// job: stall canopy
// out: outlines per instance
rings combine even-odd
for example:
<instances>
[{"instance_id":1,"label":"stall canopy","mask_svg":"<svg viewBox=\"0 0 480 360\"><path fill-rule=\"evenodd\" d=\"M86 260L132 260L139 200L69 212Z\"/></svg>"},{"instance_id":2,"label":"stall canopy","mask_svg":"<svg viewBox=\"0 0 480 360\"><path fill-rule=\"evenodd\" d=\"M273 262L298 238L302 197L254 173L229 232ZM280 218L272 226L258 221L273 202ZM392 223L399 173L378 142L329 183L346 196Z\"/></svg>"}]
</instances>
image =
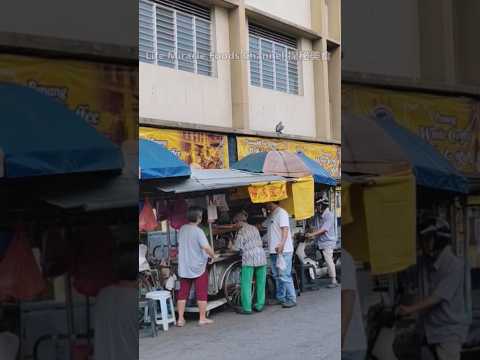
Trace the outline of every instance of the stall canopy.
<instances>
[{"instance_id":1,"label":"stall canopy","mask_svg":"<svg viewBox=\"0 0 480 360\"><path fill-rule=\"evenodd\" d=\"M122 169L123 163L122 154L120 149L65 106L57 101L33 89L17 85L4 84L0 86L0 115L2 123L2 129L0 133L0 177L9 178L16 178L49 175L118 170Z\"/></svg>"},{"instance_id":2,"label":"stall canopy","mask_svg":"<svg viewBox=\"0 0 480 360\"><path fill-rule=\"evenodd\" d=\"M464 193L468 192L468 184L466 178L459 173L442 154L437 151L434 147L415 134L404 128L388 115L378 115L374 117L358 117L347 114L342 114L342 170L349 173L354 173L383 175L412 169L418 185L436 189ZM365 139L375 139L367 143Z\"/></svg>"},{"instance_id":3,"label":"stall canopy","mask_svg":"<svg viewBox=\"0 0 480 360\"><path fill-rule=\"evenodd\" d=\"M302 152L297 152L297 156L302 160L312 173L315 183L320 184L335 186L337 183L336 179L331 176L326 169L325 169L316 161L306 155Z\"/></svg>"},{"instance_id":4,"label":"stall canopy","mask_svg":"<svg viewBox=\"0 0 480 360\"><path fill-rule=\"evenodd\" d=\"M126 174L97 181L93 184L77 187L74 192L70 191L65 191L51 192L43 196L43 200L50 204L66 210L71 210L75 209L87 212L94 211L132 207L137 207L139 198L139 186L137 178Z\"/></svg>"},{"instance_id":5,"label":"stall canopy","mask_svg":"<svg viewBox=\"0 0 480 360\"><path fill-rule=\"evenodd\" d=\"M161 144L145 139L139 139L140 172L141 180L148 180L170 178L191 176L191 171L189 166Z\"/></svg>"},{"instance_id":6,"label":"stall canopy","mask_svg":"<svg viewBox=\"0 0 480 360\"><path fill-rule=\"evenodd\" d=\"M303 177L313 175L315 183L329 185L336 185L336 180L317 162L301 152L295 153L284 151L272 151L268 152L261 152L250 154L232 165L233 169L241 170L256 173L260 173L283 176L290 177Z\"/></svg>"},{"instance_id":7,"label":"stall canopy","mask_svg":"<svg viewBox=\"0 0 480 360\"><path fill-rule=\"evenodd\" d=\"M286 181L283 177L273 175L257 174L238 170L228 169L192 169L191 177L182 181L167 185L158 186L158 189L164 192L171 193L184 193L215 190L247 186L257 183L265 183L277 181Z\"/></svg>"}]
</instances>

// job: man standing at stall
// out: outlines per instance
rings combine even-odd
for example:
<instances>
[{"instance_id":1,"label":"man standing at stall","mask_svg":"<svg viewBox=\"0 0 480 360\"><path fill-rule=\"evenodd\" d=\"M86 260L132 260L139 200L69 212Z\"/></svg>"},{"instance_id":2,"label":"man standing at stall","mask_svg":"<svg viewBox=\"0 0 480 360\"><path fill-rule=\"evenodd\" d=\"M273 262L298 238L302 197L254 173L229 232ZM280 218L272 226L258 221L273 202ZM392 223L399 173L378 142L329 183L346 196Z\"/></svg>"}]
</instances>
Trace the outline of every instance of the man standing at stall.
<instances>
[{"instance_id":1,"label":"man standing at stall","mask_svg":"<svg viewBox=\"0 0 480 360\"><path fill-rule=\"evenodd\" d=\"M338 283L336 279L336 269L333 256L334 250L337 244L337 239L335 229L335 217L333 213L329 208L329 200L324 197L316 201L316 212L313 218L310 222L310 232L306 234L306 237L310 239L315 239L318 248L322 253L328 268L328 272L331 282L328 286L330 288L334 288L338 287Z\"/></svg>"},{"instance_id":2,"label":"man standing at stall","mask_svg":"<svg viewBox=\"0 0 480 360\"><path fill-rule=\"evenodd\" d=\"M466 285L464 262L453 253L450 245L451 233L448 224L441 220L432 219L421 227L420 238L423 253L426 261L423 267L428 283L426 297L412 305L400 307L399 311L401 315L421 314L427 344L438 360L460 360L462 345L466 339L471 321L471 313L468 308L465 296Z\"/></svg>"},{"instance_id":3,"label":"man standing at stall","mask_svg":"<svg viewBox=\"0 0 480 360\"><path fill-rule=\"evenodd\" d=\"M293 246L293 242L290 227L289 217L287 211L280 207L278 202L271 202L266 205L269 212L269 216L263 225L267 228L267 235L271 260L272 272L276 285L276 300L285 308L291 308L296 306L296 293L292 276ZM283 268L278 267L278 257L282 257L285 263Z\"/></svg>"}]
</instances>

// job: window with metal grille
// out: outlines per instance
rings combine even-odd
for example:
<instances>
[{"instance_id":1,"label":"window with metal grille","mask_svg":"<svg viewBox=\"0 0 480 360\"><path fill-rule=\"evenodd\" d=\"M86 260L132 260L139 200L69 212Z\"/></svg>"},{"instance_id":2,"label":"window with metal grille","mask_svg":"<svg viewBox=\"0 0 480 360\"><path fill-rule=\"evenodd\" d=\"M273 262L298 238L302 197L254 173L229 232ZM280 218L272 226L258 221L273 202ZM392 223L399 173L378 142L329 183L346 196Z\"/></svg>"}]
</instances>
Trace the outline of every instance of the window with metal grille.
<instances>
[{"instance_id":1,"label":"window with metal grille","mask_svg":"<svg viewBox=\"0 0 480 360\"><path fill-rule=\"evenodd\" d=\"M297 52L297 40L288 36L274 32L254 24L249 24L249 49L250 83L252 85L294 94L299 94L299 83Z\"/></svg>"},{"instance_id":2,"label":"window with metal grille","mask_svg":"<svg viewBox=\"0 0 480 360\"><path fill-rule=\"evenodd\" d=\"M210 9L182 0L159 0L154 2L147 0L139 0L139 61L164 66L171 68L211 76L212 76L211 39L211 28Z\"/></svg>"}]
</instances>

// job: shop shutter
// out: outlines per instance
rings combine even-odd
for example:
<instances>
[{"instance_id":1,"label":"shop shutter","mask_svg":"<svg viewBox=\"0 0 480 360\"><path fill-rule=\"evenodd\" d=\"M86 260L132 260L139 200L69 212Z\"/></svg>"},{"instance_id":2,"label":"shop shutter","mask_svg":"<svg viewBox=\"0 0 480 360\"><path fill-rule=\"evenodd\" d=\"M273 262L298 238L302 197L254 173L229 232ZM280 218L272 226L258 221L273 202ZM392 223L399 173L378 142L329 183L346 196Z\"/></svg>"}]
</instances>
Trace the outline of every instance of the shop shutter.
<instances>
[{"instance_id":1,"label":"shop shutter","mask_svg":"<svg viewBox=\"0 0 480 360\"><path fill-rule=\"evenodd\" d=\"M212 76L213 70L211 52L212 47L210 13L210 8L198 5L185 0L139 0L139 60L143 62L154 63L159 65L204 75Z\"/></svg>"},{"instance_id":2,"label":"shop shutter","mask_svg":"<svg viewBox=\"0 0 480 360\"><path fill-rule=\"evenodd\" d=\"M211 51L211 37L210 22L203 20L197 17L195 20L196 48L197 50L196 58L197 56L197 73L209 76L213 75L212 74L212 62L210 57Z\"/></svg>"},{"instance_id":3,"label":"shop shutter","mask_svg":"<svg viewBox=\"0 0 480 360\"><path fill-rule=\"evenodd\" d=\"M139 0L139 60L143 62L151 63L155 63L155 56L154 13L154 7L152 3L143 0Z\"/></svg>"},{"instance_id":4,"label":"shop shutter","mask_svg":"<svg viewBox=\"0 0 480 360\"><path fill-rule=\"evenodd\" d=\"M157 60L159 65L166 66L171 68L175 68L175 34L174 11L160 7L156 7L156 25L157 47Z\"/></svg>"},{"instance_id":5,"label":"shop shutter","mask_svg":"<svg viewBox=\"0 0 480 360\"><path fill-rule=\"evenodd\" d=\"M282 34L252 23L249 23L249 33L258 37L278 43L292 48L297 48L297 40L294 38L287 35Z\"/></svg>"},{"instance_id":6,"label":"shop shutter","mask_svg":"<svg viewBox=\"0 0 480 360\"><path fill-rule=\"evenodd\" d=\"M276 74L275 78L276 82L275 83L275 87L277 90L287 92L287 51L285 46L275 44L275 70Z\"/></svg>"},{"instance_id":7,"label":"shop shutter","mask_svg":"<svg viewBox=\"0 0 480 360\"><path fill-rule=\"evenodd\" d=\"M262 83L263 87L270 89L274 89L274 77L273 54L273 46L272 42L261 39L262 71Z\"/></svg>"},{"instance_id":8,"label":"shop shutter","mask_svg":"<svg viewBox=\"0 0 480 360\"><path fill-rule=\"evenodd\" d=\"M258 38L253 36L249 36L249 50L250 76L251 84L257 86L261 86L261 81L260 60L260 49L259 42Z\"/></svg>"},{"instance_id":9,"label":"shop shutter","mask_svg":"<svg viewBox=\"0 0 480 360\"><path fill-rule=\"evenodd\" d=\"M211 21L210 8L193 3L187 0L155 0L158 4L193 16L197 18L201 18L205 20Z\"/></svg>"},{"instance_id":10,"label":"shop shutter","mask_svg":"<svg viewBox=\"0 0 480 360\"><path fill-rule=\"evenodd\" d=\"M295 51L290 49L289 48L287 57L288 63L288 89L289 93L295 94L299 94L298 77L298 66L297 55Z\"/></svg>"},{"instance_id":11,"label":"shop shutter","mask_svg":"<svg viewBox=\"0 0 480 360\"><path fill-rule=\"evenodd\" d=\"M189 15L185 15L177 12L176 23L177 21L177 47L178 65L178 69L191 72L195 72L194 53L194 36L193 17Z\"/></svg>"},{"instance_id":12,"label":"shop shutter","mask_svg":"<svg viewBox=\"0 0 480 360\"><path fill-rule=\"evenodd\" d=\"M297 52L297 39L265 28L252 23L249 23L249 46L250 54L249 58L250 68L250 84L293 94L299 94L299 82Z\"/></svg>"}]
</instances>

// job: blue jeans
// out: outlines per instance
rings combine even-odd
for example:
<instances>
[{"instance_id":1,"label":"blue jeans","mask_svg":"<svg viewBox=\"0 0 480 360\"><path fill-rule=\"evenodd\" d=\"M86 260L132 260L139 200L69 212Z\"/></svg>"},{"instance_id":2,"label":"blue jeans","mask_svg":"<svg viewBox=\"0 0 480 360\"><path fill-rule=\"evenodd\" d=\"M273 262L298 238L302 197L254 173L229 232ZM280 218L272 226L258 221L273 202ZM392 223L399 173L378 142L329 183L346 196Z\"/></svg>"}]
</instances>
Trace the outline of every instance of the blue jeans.
<instances>
[{"instance_id":1,"label":"blue jeans","mask_svg":"<svg viewBox=\"0 0 480 360\"><path fill-rule=\"evenodd\" d=\"M293 253L283 253L282 255L287 265L286 269L284 271L280 271L276 266L277 254L270 254L271 260L272 274L276 284L276 298L278 301L283 303L290 302L296 303L296 292L294 286L292 275L292 265Z\"/></svg>"}]
</instances>

